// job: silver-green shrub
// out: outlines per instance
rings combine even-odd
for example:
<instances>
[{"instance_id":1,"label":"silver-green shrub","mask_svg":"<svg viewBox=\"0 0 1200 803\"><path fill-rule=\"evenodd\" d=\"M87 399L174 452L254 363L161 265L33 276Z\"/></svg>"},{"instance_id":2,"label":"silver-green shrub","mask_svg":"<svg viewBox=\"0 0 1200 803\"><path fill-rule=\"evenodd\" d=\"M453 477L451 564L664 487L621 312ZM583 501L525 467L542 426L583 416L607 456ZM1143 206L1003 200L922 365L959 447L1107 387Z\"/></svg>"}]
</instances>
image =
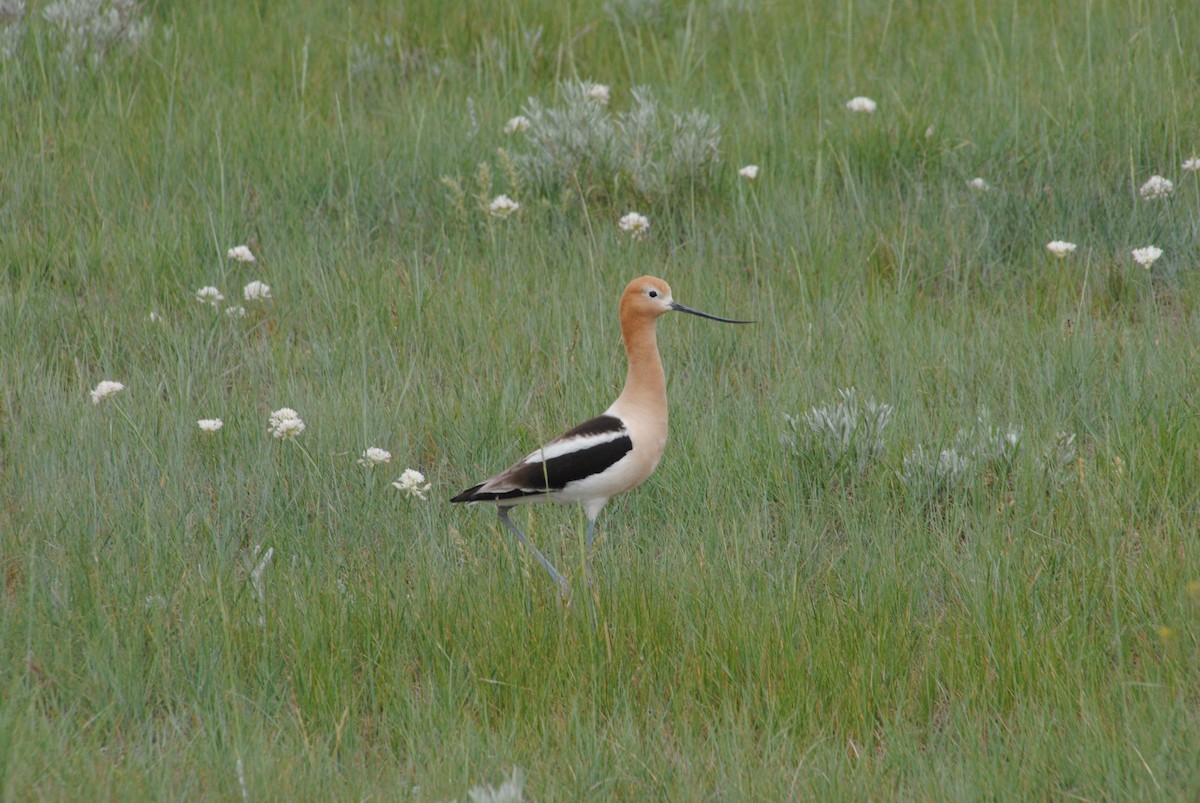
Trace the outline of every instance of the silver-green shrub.
<instances>
[{"instance_id":1,"label":"silver-green shrub","mask_svg":"<svg viewBox=\"0 0 1200 803\"><path fill-rule=\"evenodd\" d=\"M44 7L42 17L58 33L60 66L66 71L76 71L85 67L97 68L116 51L133 49L144 39L150 28L150 19L144 15L141 3L136 0L58 0Z\"/></svg>"},{"instance_id":2,"label":"silver-green shrub","mask_svg":"<svg viewBox=\"0 0 1200 803\"><path fill-rule=\"evenodd\" d=\"M606 88L585 81L568 81L559 85L560 102L549 106L532 97L521 111L530 124L521 132L524 148L512 157L524 185L554 199L565 188L580 190L586 194L599 190L615 196L627 187L640 196L653 199L665 197L690 184L713 180L719 157L720 135L719 125L706 113L695 108L683 114L662 111L651 89L637 86L631 91L632 105L627 111L612 113L608 105Z\"/></svg>"},{"instance_id":3,"label":"silver-green shrub","mask_svg":"<svg viewBox=\"0 0 1200 803\"><path fill-rule=\"evenodd\" d=\"M794 453L817 453L828 463L829 468L839 468L854 475L861 475L882 454L885 444L883 436L893 414L892 406L869 399L860 404L856 389L852 387L837 391L841 401L812 408L798 419L784 414L791 431L782 438Z\"/></svg>"}]
</instances>

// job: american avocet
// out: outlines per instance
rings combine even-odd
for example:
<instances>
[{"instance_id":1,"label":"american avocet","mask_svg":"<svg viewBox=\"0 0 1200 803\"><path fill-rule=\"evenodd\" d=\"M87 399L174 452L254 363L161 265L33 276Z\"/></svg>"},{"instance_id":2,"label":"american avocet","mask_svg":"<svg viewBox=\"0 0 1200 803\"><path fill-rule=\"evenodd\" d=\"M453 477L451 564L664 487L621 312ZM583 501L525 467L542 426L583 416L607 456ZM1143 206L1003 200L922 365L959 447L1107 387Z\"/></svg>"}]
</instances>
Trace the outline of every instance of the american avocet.
<instances>
[{"instance_id":1,"label":"american avocet","mask_svg":"<svg viewBox=\"0 0 1200 803\"><path fill-rule=\"evenodd\" d=\"M628 366L625 387L614 403L600 416L588 420L530 454L506 470L450 499L455 503L487 503L496 505L500 519L533 554L565 592L568 582L508 517L512 506L537 502L580 503L588 517L585 555L590 552L597 517L609 499L642 483L655 469L663 453L668 431L668 412L665 377L656 342L655 319L669 311L680 311L726 323L750 323L703 313L674 302L669 285L660 279L645 275L628 283L621 297L619 313Z\"/></svg>"}]
</instances>

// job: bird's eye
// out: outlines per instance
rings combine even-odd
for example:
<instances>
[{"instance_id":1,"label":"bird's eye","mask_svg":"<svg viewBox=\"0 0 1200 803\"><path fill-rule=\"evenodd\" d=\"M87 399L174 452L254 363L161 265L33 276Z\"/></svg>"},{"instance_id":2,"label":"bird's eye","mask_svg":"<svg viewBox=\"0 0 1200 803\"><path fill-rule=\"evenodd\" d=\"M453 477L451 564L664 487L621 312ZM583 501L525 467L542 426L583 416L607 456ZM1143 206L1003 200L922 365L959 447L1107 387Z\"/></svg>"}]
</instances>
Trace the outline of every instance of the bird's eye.
<instances>
[{"instance_id":1,"label":"bird's eye","mask_svg":"<svg viewBox=\"0 0 1200 803\"><path fill-rule=\"evenodd\" d=\"M658 291L652 289L648 291L648 295L650 298L654 298L658 297Z\"/></svg>"}]
</instances>

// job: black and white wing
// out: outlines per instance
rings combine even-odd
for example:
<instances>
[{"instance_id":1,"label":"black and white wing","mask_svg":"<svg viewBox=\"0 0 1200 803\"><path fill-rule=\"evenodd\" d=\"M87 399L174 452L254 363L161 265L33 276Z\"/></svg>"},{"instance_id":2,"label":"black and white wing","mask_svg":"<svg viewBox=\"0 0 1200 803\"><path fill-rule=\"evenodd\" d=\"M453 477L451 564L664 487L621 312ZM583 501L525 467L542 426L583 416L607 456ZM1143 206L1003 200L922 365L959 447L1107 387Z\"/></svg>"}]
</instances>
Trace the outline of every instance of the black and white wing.
<instances>
[{"instance_id":1,"label":"black and white wing","mask_svg":"<svg viewBox=\"0 0 1200 803\"><path fill-rule=\"evenodd\" d=\"M602 415L587 421L540 448L503 472L453 497L450 502L491 502L518 501L524 498L541 496L565 489L570 484L601 474L623 458L633 449L633 442L624 421L614 415Z\"/></svg>"}]
</instances>

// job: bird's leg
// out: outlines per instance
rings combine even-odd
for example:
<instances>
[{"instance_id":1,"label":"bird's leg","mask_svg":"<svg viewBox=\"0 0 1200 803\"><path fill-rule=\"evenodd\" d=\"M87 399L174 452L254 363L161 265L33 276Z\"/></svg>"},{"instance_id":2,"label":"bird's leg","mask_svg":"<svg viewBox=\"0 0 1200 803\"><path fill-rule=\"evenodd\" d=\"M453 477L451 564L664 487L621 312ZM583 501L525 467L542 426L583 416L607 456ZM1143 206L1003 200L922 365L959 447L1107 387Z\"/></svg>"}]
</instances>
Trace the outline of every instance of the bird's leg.
<instances>
[{"instance_id":1,"label":"bird's leg","mask_svg":"<svg viewBox=\"0 0 1200 803\"><path fill-rule=\"evenodd\" d=\"M591 584L590 569L590 558L595 532L595 518L588 517L584 557L584 570L585 578L589 584Z\"/></svg>"},{"instance_id":2,"label":"bird's leg","mask_svg":"<svg viewBox=\"0 0 1200 803\"><path fill-rule=\"evenodd\" d=\"M586 549L588 554L590 555L595 533L595 518L588 517L586 544Z\"/></svg>"},{"instance_id":3,"label":"bird's leg","mask_svg":"<svg viewBox=\"0 0 1200 803\"><path fill-rule=\"evenodd\" d=\"M520 542L531 552L559 586L564 596L568 593L568 585L566 580L537 548L529 542L524 534L510 519L508 515L510 507L502 506L498 508L499 518L514 534Z\"/></svg>"}]
</instances>

